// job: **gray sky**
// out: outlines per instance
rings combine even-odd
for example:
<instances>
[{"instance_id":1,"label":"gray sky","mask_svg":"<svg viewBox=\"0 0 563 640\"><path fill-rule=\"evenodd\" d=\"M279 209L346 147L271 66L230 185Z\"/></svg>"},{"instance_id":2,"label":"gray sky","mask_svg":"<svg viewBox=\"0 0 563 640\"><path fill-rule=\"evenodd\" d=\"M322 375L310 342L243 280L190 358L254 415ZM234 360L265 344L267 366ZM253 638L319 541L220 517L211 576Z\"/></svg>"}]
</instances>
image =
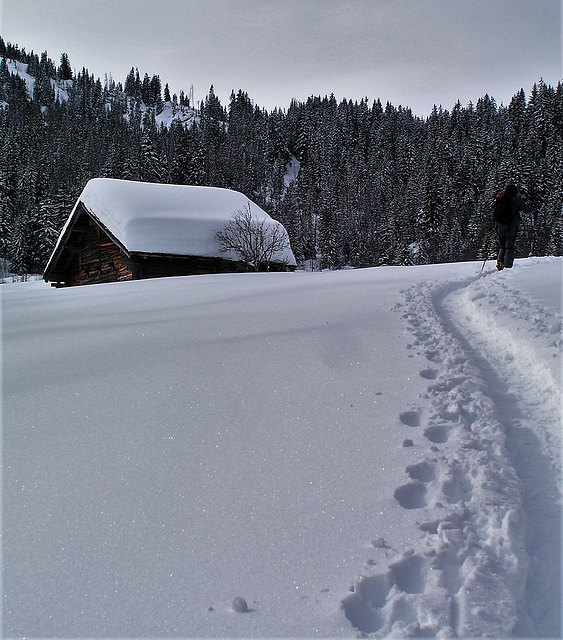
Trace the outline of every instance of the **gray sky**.
<instances>
[{"instance_id":1,"label":"gray sky","mask_svg":"<svg viewBox=\"0 0 563 640\"><path fill-rule=\"evenodd\" d=\"M195 100L203 99L212 83L224 106L228 106L230 91L243 89L258 106L287 108L292 98L305 101L309 95L335 95L337 99L376 99L410 107L416 115L428 116L434 103L450 110L458 99L465 106L487 93L506 105L521 87L528 95L533 83L543 77L546 83L556 85L562 76L562 0L0 0L0 31L4 40L38 54L44 51L58 64L61 52L66 52L75 71L84 67L103 80L106 73L122 83L131 67L138 67L140 74L159 74L163 86L168 83L172 93L194 89Z\"/></svg>"}]
</instances>

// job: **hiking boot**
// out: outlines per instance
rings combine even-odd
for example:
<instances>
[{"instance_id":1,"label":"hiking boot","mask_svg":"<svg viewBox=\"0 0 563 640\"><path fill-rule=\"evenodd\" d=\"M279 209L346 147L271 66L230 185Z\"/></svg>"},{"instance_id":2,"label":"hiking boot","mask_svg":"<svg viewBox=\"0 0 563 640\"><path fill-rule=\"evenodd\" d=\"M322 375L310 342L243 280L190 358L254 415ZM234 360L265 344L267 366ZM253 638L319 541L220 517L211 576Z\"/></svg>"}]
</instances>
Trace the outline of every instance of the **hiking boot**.
<instances>
[{"instance_id":1,"label":"hiking boot","mask_svg":"<svg viewBox=\"0 0 563 640\"><path fill-rule=\"evenodd\" d=\"M502 262L498 261L497 262L496 267L498 271L500 271L504 269L504 264Z\"/></svg>"}]
</instances>

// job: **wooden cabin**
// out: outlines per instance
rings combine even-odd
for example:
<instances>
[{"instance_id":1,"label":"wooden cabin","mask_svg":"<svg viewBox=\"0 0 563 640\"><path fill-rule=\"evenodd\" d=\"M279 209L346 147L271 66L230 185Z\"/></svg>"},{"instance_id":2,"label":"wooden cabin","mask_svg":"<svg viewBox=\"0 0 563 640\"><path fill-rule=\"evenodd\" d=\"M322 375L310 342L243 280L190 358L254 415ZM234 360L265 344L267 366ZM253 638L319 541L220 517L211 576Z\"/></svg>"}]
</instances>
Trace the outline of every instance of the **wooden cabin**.
<instances>
[{"instance_id":1,"label":"wooden cabin","mask_svg":"<svg viewBox=\"0 0 563 640\"><path fill-rule=\"evenodd\" d=\"M224 228L235 213L250 205L254 217L267 220L268 224L282 226L240 192L209 187L155 184L109 179L92 179L86 186L74 207L61 233L43 275L44 279L56 286L68 286L111 282L170 276L246 271L247 267L236 255L222 253L214 233ZM295 267L295 260L289 246L283 255L275 256L270 268L276 270Z\"/></svg>"}]
</instances>

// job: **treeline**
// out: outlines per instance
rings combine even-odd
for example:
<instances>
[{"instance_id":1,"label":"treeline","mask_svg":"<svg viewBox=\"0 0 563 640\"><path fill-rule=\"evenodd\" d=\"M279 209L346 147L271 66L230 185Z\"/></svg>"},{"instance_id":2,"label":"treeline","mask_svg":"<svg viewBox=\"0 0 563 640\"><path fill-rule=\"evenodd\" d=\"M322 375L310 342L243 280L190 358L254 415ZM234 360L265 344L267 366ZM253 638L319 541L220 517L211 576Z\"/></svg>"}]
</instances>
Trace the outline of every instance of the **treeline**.
<instances>
[{"instance_id":1,"label":"treeline","mask_svg":"<svg viewBox=\"0 0 563 640\"><path fill-rule=\"evenodd\" d=\"M491 251L490 214L495 195L509 179L517 180L524 198L540 212L539 223L533 237L535 255L562 255L563 245L563 86L550 87L540 79L527 96L519 89L508 106L500 106L488 95L465 107L458 103L450 111L437 107L423 120L408 109L365 99L358 102L316 97L268 112L256 105L243 90L232 94L228 106L223 106L211 87L206 99L196 106L184 94L171 96L167 85L162 96L161 80L131 69L124 86L106 77L103 84L85 69L75 74L65 53L57 66L46 56L29 53L0 39L0 258L9 260L15 272L41 272L76 199L90 177L110 177L155 182L220 186L243 192L286 226L297 259L321 269L455 261L485 257ZM524 220L517 254L528 255L532 242L532 230ZM34 79L32 91L21 74L13 70L15 61ZM183 117L157 124L164 109ZM289 165L300 168L295 179L288 178Z\"/></svg>"}]
</instances>

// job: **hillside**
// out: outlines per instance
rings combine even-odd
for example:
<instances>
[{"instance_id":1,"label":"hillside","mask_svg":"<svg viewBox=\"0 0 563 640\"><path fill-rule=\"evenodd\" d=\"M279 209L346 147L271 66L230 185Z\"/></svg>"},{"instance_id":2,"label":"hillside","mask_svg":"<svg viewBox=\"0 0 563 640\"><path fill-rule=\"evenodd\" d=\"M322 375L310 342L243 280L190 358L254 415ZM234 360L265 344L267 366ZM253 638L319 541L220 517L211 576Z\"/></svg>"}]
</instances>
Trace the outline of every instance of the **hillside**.
<instances>
[{"instance_id":1,"label":"hillside","mask_svg":"<svg viewBox=\"0 0 563 640\"><path fill-rule=\"evenodd\" d=\"M563 86L550 87L540 79L528 92L518 86L509 105L498 105L488 93L474 104L435 109L424 119L413 115L408 108L396 107L379 97L353 102L320 95L266 112L243 89L233 91L228 106L222 105L211 86L205 100L195 106L185 94L171 97L157 75L150 77L133 68L122 85L109 75L101 82L84 69L74 74L63 54L59 66L44 53L39 56L0 40L0 194L0 259L7 259L16 273L41 272L78 195L91 178L105 177L163 183L215 186L240 191L286 227L298 262L323 268L357 267L455 262L487 256L491 252L490 215L495 197L509 179L516 181L525 200L541 213L535 235L526 219L518 239L518 256L563 254L563 137L562 124Z\"/></svg>"},{"instance_id":2,"label":"hillside","mask_svg":"<svg viewBox=\"0 0 563 640\"><path fill-rule=\"evenodd\" d=\"M40 282L2 286L4 378L3 481L3 637L351 637L369 633L374 637L561 637L561 258L519 259L510 273L472 263L289 274L236 274L143 281L54 290Z\"/></svg>"}]
</instances>

